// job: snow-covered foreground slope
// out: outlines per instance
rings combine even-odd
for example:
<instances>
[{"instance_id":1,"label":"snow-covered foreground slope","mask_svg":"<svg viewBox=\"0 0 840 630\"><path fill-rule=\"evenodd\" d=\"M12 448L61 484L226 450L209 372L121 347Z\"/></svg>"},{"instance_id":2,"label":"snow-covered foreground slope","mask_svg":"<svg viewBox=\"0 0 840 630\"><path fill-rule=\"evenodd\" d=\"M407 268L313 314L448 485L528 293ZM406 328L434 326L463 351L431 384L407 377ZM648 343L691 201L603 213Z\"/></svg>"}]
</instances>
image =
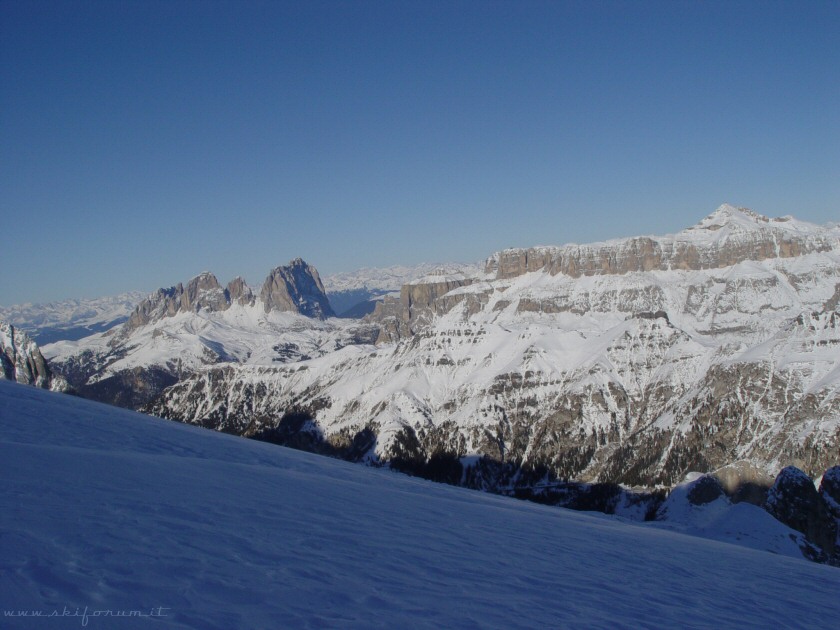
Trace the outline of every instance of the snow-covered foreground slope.
<instances>
[{"instance_id":1,"label":"snow-covered foreground slope","mask_svg":"<svg viewBox=\"0 0 840 630\"><path fill-rule=\"evenodd\" d=\"M552 508L435 484L161 420L15 384L0 382L0 437L2 543L0 589L3 628L65 627L120 628L476 627L829 628L840 618L840 570L804 561L595 516ZM76 615L46 620L9 616L19 611L65 612ZM161 616L138 618L105 618L106 611Z\"/></svg>"}]
</instances>

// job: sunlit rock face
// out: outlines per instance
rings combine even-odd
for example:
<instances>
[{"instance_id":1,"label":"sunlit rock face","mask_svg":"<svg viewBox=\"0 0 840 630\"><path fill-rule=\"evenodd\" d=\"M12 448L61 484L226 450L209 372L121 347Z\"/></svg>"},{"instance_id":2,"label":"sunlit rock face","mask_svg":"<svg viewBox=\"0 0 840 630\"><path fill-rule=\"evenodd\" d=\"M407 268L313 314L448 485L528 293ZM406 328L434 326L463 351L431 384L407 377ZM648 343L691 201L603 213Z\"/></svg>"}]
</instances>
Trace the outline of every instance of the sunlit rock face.
<instances>
[{"instance_id":1,"label":"sunlit rock face","mask_svg":"<svg viewBox=\"0 0 840 630\"><path fill-rule=\"evenodd\" d=\"M544 270L553 275L560 273L573 277L661 270L695 270L724 268L746 260L761 261L774 258L790 258L816 252L827 252L835 248L834 236L800 228L803 224L790 217L771 219L747 209L724 204L699 223L676 234L662 237L638 237L588 245L574 245L505 250L489 258L485 265L485 272L492 274L498 279L513 278L529 272Z\"/></svg>"},{"instance_id":2,"label":"sunlit rock face","mask_svg":"<svg viewBox=\"0 0 840 630\"><path fill-rule=\"evenodd\" d=\"M348 344L373 342L379 330L357 322L327 323L333 313L316 269L299 258L271 271L257 296L241 277L235 278L224 288L213 274L205 272L182 284L159 290L140 302L123 325L79 341L52 343L47 350L57 368L82 396L136 409L157 398L164 390L205 365L254 363L270 365L319 356Z\"/></svg>"},{"instance_id":3,"label":"sunlit rock face","mask_svg":"<svg viewBox=\"0 0 840 630\"><path fill-rule=\"evenodd\" d=\"M299 258L290 262L288 266L283 266L275 268L266 279L261 290L260 295L265 311L269 312L273 310L297 312L308 317L324 319L335 315L330 305L317 270Z\"/></svg>"},{"instance_id":4,"label":"sunlit rock face","mask_svg":"<svg viewBox=\"0 0 840 630\"><path fill-rule=\"evenodd\" d=\"M0 369L0 378L55 391L68 391L69 387L66 381L60 375L54 374L50 368L39 347L27 334L18 328L4 322L0 322Z\"/></svg>"}]
</instances>

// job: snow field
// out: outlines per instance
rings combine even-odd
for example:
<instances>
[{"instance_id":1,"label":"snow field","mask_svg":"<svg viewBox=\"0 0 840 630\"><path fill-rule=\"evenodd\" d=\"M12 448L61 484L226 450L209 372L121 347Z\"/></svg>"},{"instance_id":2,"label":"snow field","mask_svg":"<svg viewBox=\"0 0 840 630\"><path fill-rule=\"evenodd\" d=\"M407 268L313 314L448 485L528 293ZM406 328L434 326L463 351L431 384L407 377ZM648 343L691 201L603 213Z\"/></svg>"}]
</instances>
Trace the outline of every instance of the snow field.
<instances>
[{"instance_id":1,"label":"snow field","mask_svg":"<svg viewBox=\"0 0 840 630\"><path fill-rule=\"evenodd\" d=\"M637 527L613 518L566 511L440 485L203 430L0 381L2 555L0 561L1 610L62 610L63 606L108 610L165 608L166 618L88 618L89 628L220 628L422 627L494 628L575 627L701 628L746 627L832 628L840 616L840 570L799 560L653 528ZM80 627L80 618L34 619L3 616L3 628Z\"/></svg>"}]
</instances>

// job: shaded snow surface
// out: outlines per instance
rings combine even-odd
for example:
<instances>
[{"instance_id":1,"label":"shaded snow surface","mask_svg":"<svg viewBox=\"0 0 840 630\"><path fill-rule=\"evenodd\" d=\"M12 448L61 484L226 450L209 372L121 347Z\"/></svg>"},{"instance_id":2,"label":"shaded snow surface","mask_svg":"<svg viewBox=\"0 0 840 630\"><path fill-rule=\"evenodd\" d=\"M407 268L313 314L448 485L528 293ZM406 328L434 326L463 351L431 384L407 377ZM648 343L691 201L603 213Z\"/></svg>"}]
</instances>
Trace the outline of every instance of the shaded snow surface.
<instances>
[{"instance_id":1,"label":"shaded snow surface","mask_svg":"<svg viewBox=\"0 0 840 630\"><path fill-rule=\"evenodd\" d=\"M800 560L596 516L449 487L174 423L12 383L0 382L2 504L0 628L81 628L83 617L40 619L8 617L7 611L87 612L87 628L198 628L445 627L470 628L597 627L715 628L732 627L832 627L840 616L840 570ZM154 611L166 617L106 618L94 612Z\"/></svg>"}]
</instances>

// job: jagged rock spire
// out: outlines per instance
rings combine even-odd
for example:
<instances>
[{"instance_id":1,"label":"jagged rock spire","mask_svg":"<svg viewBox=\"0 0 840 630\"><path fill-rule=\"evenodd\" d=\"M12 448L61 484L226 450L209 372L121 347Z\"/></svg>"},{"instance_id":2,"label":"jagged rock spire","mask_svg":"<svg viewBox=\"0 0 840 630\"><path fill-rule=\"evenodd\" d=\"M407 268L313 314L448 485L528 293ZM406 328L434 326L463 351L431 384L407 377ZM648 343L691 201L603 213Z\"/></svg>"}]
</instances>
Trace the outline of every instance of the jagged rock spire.
<instances>
[{"instance_id":1,"label":"jagged rock spire","mask_svg":"<svg viewBox=\"0 0 840 630\"><path fill-rule=\"evenodd\" d=\"M260 296L266 313L274 310L298 312L306 316L324 319L335 315L331 307L317 270L309 265L299 257L284 266L276 267L267 277L260 292Z\"/></svg>"}]
</instances>

